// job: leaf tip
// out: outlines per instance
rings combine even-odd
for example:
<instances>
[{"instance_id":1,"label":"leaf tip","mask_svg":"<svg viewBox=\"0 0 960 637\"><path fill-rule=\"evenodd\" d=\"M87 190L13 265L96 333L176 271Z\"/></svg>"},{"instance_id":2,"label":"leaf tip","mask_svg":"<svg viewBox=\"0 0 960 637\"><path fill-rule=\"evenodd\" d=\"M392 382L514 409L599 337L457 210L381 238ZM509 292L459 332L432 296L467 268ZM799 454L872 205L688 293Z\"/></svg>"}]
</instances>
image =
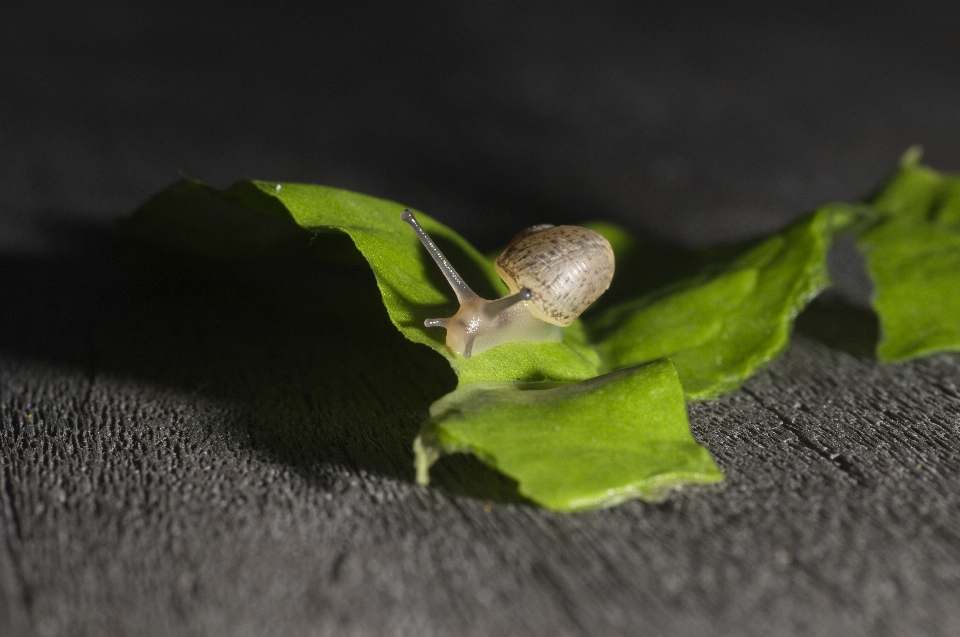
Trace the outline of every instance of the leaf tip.
<instances>
[{"instance_id":1,"label":"leaf tip","mask_svg":"<svg viewBox=\"0 0 960 637\"><path fill-rule=\"evenodd\" d=\"M918 144L914 144L907 149L900 158L899 162L900 168L910 168L919 164L924 152L922 145Z\"/></svg>"}]
</instances>

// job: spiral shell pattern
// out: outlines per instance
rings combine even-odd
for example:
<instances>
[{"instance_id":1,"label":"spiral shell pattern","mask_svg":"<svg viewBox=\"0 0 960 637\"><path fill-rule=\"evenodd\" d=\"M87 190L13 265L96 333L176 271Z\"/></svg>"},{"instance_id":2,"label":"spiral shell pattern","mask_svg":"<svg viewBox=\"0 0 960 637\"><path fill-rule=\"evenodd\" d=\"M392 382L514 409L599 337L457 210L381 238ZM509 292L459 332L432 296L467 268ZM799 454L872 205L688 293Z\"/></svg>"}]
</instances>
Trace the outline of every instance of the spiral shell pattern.
<instances>
[{"instance_id":1,"label":"spiral shell pattern","mask_svg":"<svg viewBox=\"0 0 960 637\"><path fill-rule=\"evenodd\" d=\"M495 263L496 271L514 294L523 287L531 289L532 298L526 302L528 309L544 321L561 326L568 326L610 286L615 268L613 251L608 241L596 231L576 226L535 226L521 232L511 241Z\"/></svg>"}]
</instances>

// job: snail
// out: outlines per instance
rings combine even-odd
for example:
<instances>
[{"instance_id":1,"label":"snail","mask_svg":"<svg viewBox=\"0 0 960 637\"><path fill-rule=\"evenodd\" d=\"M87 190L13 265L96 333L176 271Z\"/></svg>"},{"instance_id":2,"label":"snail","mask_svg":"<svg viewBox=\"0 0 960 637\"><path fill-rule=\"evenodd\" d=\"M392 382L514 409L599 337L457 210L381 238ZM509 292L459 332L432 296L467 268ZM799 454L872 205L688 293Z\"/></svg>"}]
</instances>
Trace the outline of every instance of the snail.
<instances>
[{"instance_id":1,"label":"snail","mask_svg":"<svg viewBox=\"0 0 960 637\"><path fill-rule=\"evenodd\" d=\"M447 330L446 345L466 358L507 342L561 341L563 327L568 326L609 287L614 273L614 256L610 243L600 234L587 228L572 226L537 225L522 231L512 239L495 262L495 269L509 289L509 295L497 300L485 300L470 289L408 209L399 216L411 226L430 255L440 268L457 297L461 309L451 317L426 319L425 327L442 327Z\"/></svg>"}]
</instances>

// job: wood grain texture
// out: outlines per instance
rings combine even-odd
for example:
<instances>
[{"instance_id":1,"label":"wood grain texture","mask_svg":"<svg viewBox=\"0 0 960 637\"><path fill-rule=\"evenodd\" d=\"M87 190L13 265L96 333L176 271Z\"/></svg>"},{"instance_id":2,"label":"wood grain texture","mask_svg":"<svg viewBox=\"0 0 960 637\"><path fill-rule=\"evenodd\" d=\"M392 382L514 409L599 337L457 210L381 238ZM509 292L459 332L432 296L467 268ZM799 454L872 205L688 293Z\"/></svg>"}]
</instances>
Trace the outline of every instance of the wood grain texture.
<instances>
[{"instance_id":1,"label":"wood grain texture","mask_svg":"<svg viewBox=\"0 0 960 637\"><path fill-rule=\"evenodd\" d=\"M651 7L557 1L554 10L483 3L282 3L268 13L231 3L102 3L95 8L51 1L8 7L0 24L0 436L0 635L738 635L949 636L960 632L960 355L943 355L886 367L871 359L877 321L862 307L870 292L850 250L832 255L841 291L808 309L786 354L731 395L689 407L693 431L729 476L721 486L682 491L661 505L630 503L606 511L556 515L518 501L508 482L486 474L487 498L468 487L477 465L447 460L435 488L414 485L410 445L430 403L455 385L443 359L402 339L387 321L368 270L298 257L227 268L166 262L159 270L128 254L108 223L186 172L221 187L243 176L324 183L388 197L429 212L489 249L526 225L601 217L691 244L768 233L825 200L858 198L879 182L908 145L920 142L940 169L960 167L960 64L954 3L875 3L870 13L827 4L775 13L765 4Z\"/></svg>"}]
</instances>

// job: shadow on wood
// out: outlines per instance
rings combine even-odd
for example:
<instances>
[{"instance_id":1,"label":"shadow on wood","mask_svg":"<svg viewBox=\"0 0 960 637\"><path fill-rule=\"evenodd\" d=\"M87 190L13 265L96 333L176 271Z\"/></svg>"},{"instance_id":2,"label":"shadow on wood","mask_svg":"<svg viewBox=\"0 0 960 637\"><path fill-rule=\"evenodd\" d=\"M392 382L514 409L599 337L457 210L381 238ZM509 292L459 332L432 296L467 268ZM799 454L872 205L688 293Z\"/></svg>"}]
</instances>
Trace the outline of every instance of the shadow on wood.
<instances>
[{"instance_id":1,"label":"shadow on wood","mask_svg":"<svg viewBox=\"0 0 960 637\"><path fill-rule=\"evenodd\" d=\"M430 468L431 485L453 493L494 502L539 506L519 492L517 482L483 463L474 456L460 453L443 457Z\"/></svg>"},{"instance_id":2,"label":"shadow on wood","mask_svg":"<svg viewBox=\"0 0 960 637\"><path fill-rule=\"evenodd\" d=\"M796 332L820 342L832 348L841 350L860 358L874 360L876 347L879 336L879 325L877 317L871 310L853 306L838 298L825 294L811 302L804 311L798 315L795 325Z\"/></svg>"},{"instance_id":3,"label":"shadow on wood","mask_svg":"<svg viewBox=\"0 0 960 637\"><path fill-rule=\"evenodd\" d=\"M411 444L431 402L453 388L455 377L444 360L426 348L408 342L390 325L368 268L334 264L309 255L224 264L185 263L183 255L174 255L175 265L151 255L149 270L134 274L121 267L113 257L119 244L115 236L93 233L79 253L44 258L11 256L0 257L0 350L54 365L81 367L91 376L104 373L186 391L226 403L226 424L238 428L254 448L301 469L318 462L334 462L407 479L413 478Z\"/></svg>"}]
</instances>

